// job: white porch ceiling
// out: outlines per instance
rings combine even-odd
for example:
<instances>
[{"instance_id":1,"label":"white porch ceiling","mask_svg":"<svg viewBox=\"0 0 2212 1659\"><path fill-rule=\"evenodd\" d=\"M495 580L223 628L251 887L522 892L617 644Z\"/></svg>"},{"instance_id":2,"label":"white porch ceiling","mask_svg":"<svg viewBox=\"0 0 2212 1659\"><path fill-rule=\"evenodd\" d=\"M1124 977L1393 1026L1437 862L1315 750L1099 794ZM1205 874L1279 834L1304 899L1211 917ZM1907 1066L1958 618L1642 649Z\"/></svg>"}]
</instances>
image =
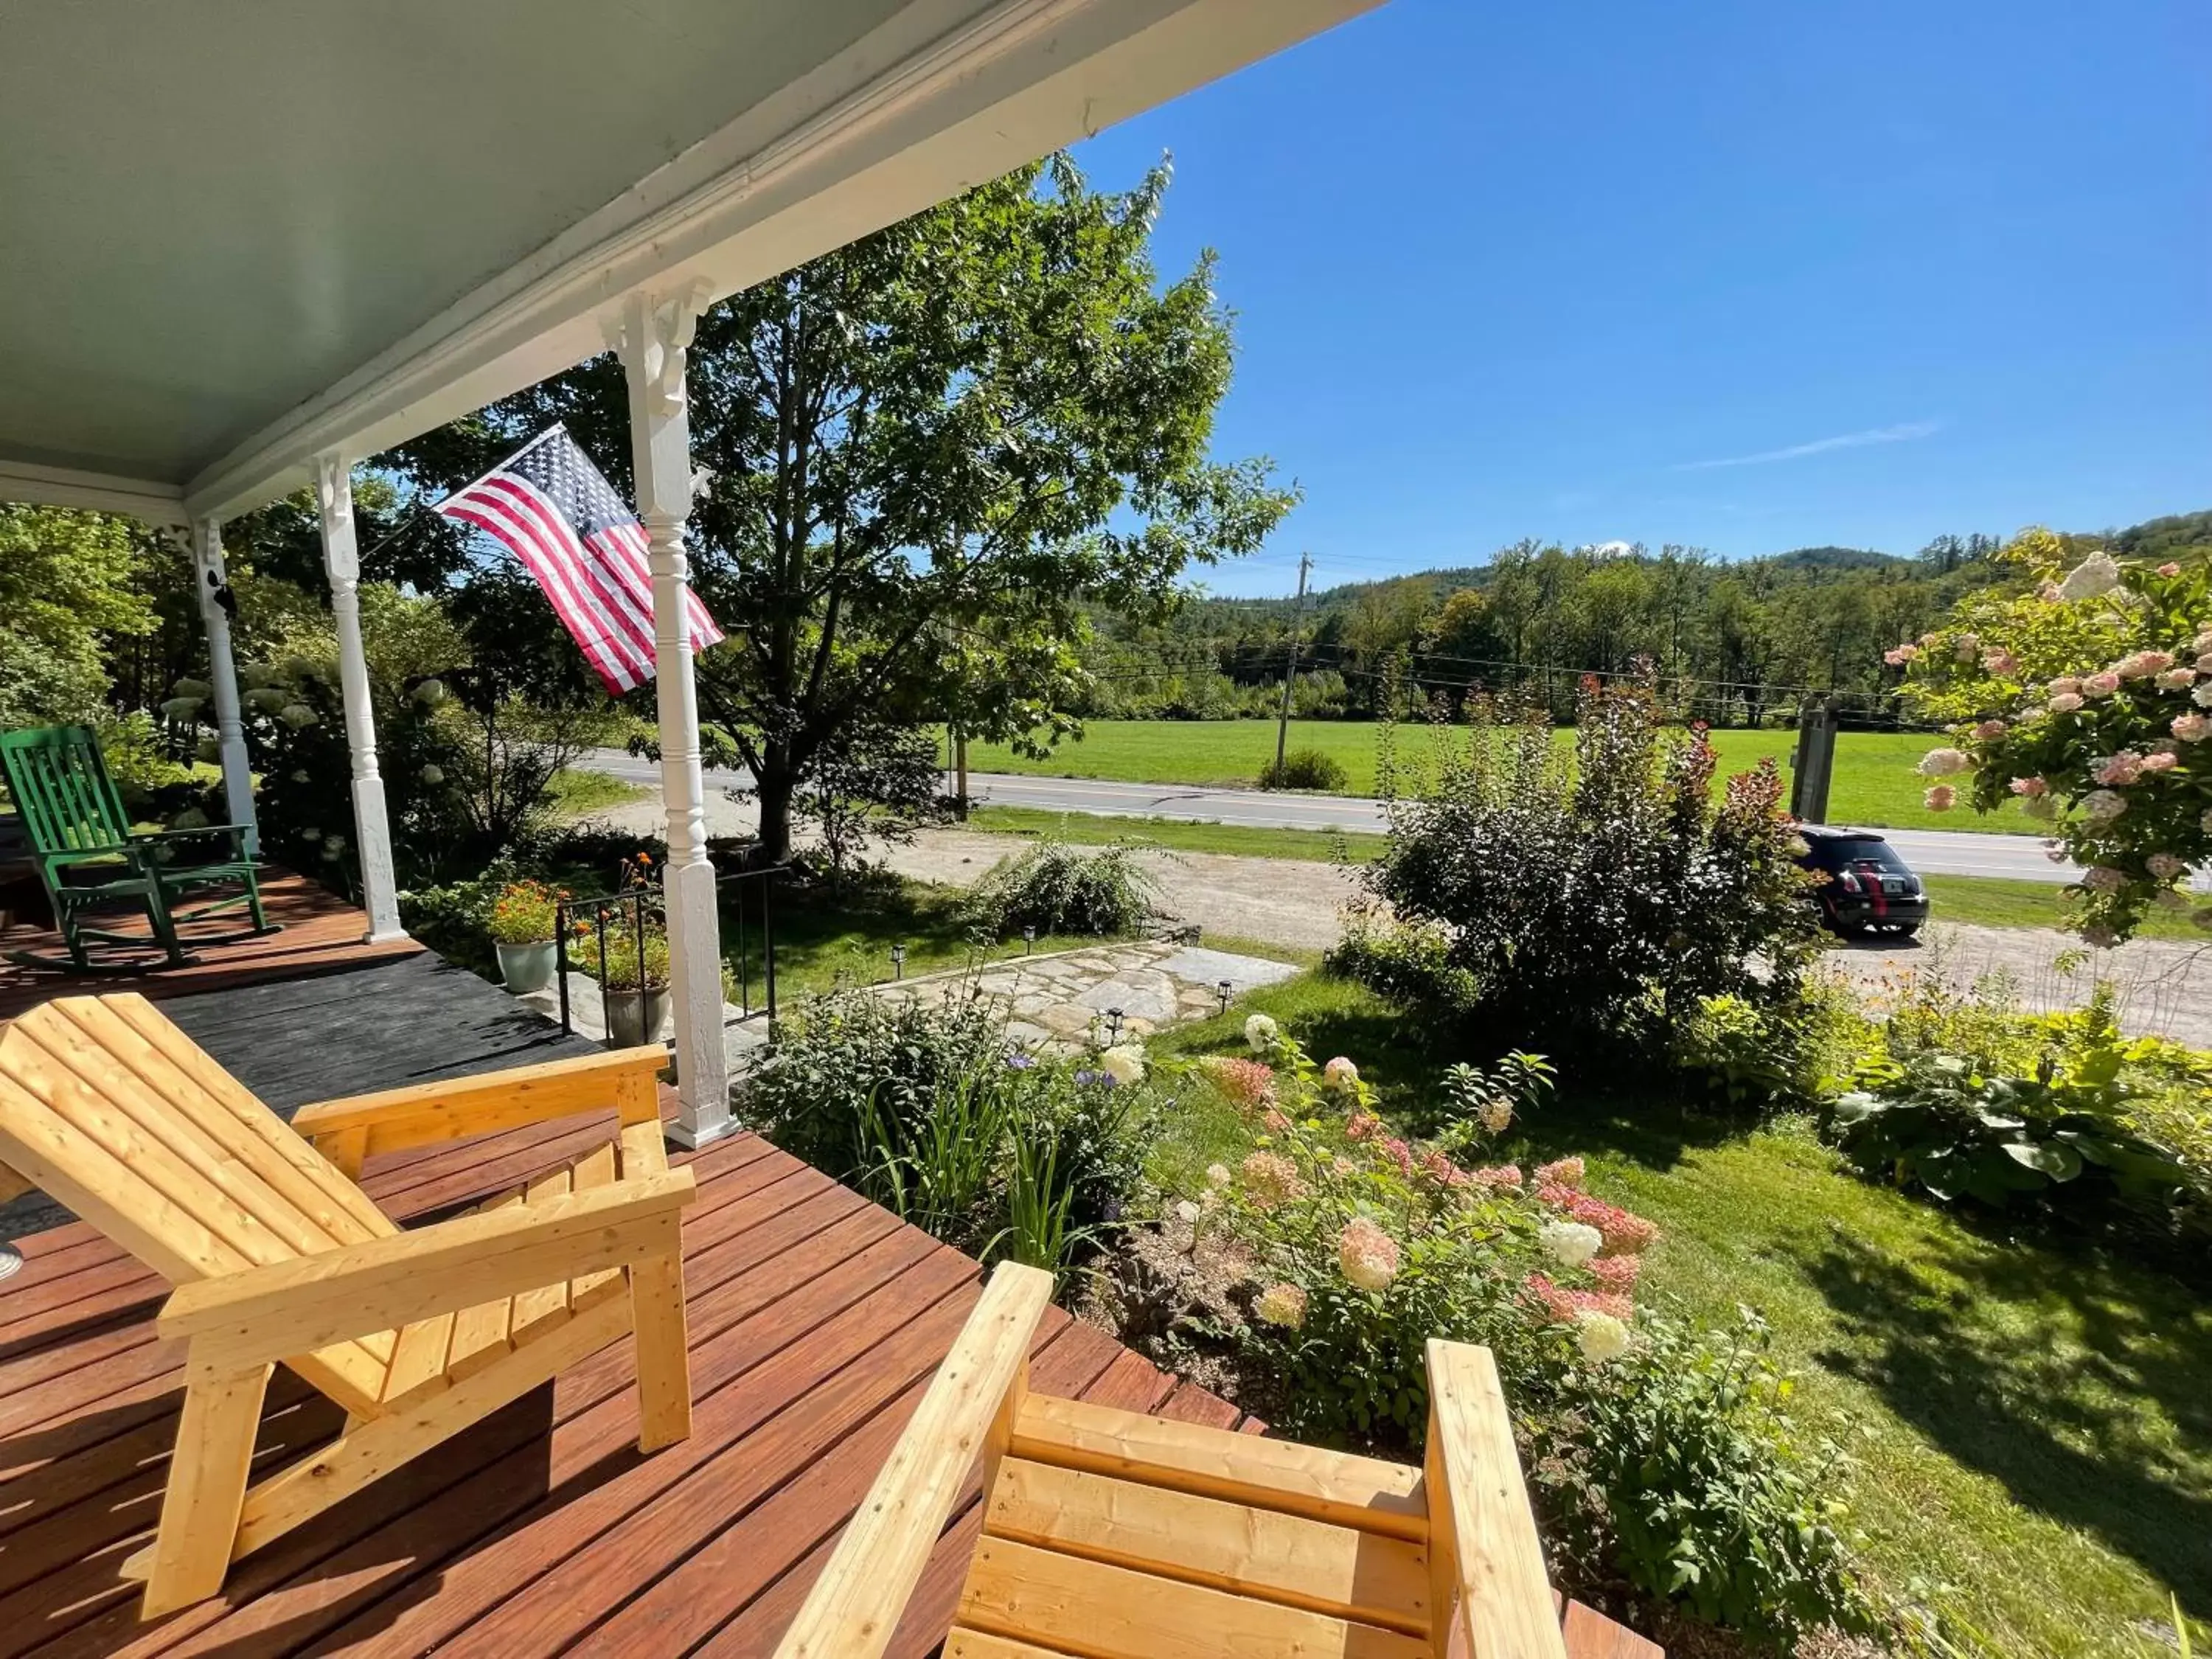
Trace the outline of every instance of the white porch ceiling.
<instances>
[{"instance_id":1,"label":"white porch ceiling","mask_svg":"<svg viewBox=\"0 0 2212 1659\"><path fill-rule=\"evenodd\" d=\"M716 295L734 290L1363 10L1376 0L0 0L0 497L70 501L149 513L240 511L301 482L311 455L334 447L356 459L565 368L599 349L599 317L628 289L702 280Z\"/></svg>"}]
</instances>

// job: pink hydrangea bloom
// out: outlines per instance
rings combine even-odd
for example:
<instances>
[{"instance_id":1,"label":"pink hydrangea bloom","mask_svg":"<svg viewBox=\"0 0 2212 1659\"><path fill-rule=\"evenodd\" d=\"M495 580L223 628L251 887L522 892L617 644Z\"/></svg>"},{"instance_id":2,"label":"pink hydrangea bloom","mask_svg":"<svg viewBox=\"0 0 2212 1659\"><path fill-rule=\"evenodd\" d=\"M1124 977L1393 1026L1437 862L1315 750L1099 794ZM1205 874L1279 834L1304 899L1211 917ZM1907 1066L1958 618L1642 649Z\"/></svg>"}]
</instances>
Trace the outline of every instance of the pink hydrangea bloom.
<instances>
[{"instance_id":1,"label":"pink hydrangea bloom","mask_svg":"<svg viewBox=\"0 0 2212 1659\"><path fill-rule=\"evenodd\" d=\"M2136 652L2115 665L2112 671L2123 680L2148 678L2172 667L2175 660L2171 653L2154 650Z\"/></svg>"},{"instance_id":2,"label":"pink hydrangea bloom","mask_svg":"<svg viewBox=\"0 0 2212 1659\"><path fill-rule=\"evenodd\" d=\"M1604 1254L1614 1255L1638 1255L1659 1235L1656 1224L1647 1218L1588 1195L1582 1195L1566 1207L1570 1218L1596 1228L1604 1238Z\"/></svg>"},{"instance_id":3,"label":"pink hydrangea bloom","mask_svg":"<svg viewBox=\"0 0 2212 1659\"><path fill-rule=\"evenodd\" d=\"M1905 644L1892 648L1884 653L1885 660L1889 665L1900 666L1909 664L1919 656L1920 649L1917 645Z\"/></svg>"},{"instance_id":4,"label":"pink hydrangea bloom","mask_svg":"<svg viewBox=\"0 0 2212 1659\"><path fill-rule=\"evenodd\" d=\"M2079 694L2069 692L2054 694L2051 698L2048 705L2051 711L2057 714L2066 714L2076 711L2083 706L2084 699Z\"/></svg>"},{"instance_id":5,"label":"pink hydrangea bloom","mask_svg":"<svg viewBox=\"0 0 2212 1659\"><path fill-rule=\"evenodd\" d=\"M1272 1152L1258 1151L1248 1155L1241 1167L1247 1194L1253 1205L1265 1211L1302 1195L1305 1188L1291 1160Z\"/></svg>"},{"instance_id":6,"label":"pink hydrangea bloom","mask_svg":"<svg viewBox=\"0 0 2212 1659\"><path fill-rule=\"evenodd\" d=\"M1271 1067L1262 1063L1243 1058L1225 1057L1212 1060L1206 1067L1214 1083L1224 1096L1248 1109L1273 1100L1275 1078Z\"/></svg>"},{"instance_id":7,"label":"pink hydrangea bloom","mask_svg":"<svg viewBox=\"0 0 2212 1659\"><path fill-rule=\"evenodd\" d=\"M1644 1260L1639 1254L1600 1255L1587 1264L1586 1269L1605 1290L1624 1295L1632 1292L1639 1278Z\"/></svg>"},{"instance_id":8,"label":"pink hydrangea bloom","mask_svg":"<svg viewBox=\"0 0 2212 1659\"><path fill-rule=\"evenodd\" d=\"M2156 684L2160 689L2168 690L2187 690L2197 678L2197 671L2189 667L2175 667L2161 672L2156 676Z\"/></svg>"},{"instance_id":9,"label":"pink hydrangea bloom","mask_svg":"<svg viewBox=\"0 0 2212 1659\"><path fill-rule=\"evenodd\" d=\"M1542 1273L1534 1273L1523 1280L1523 1288L1553 1322L1572 1324L1577 1314L1586 1310L1605 1313L1625 1322L1633 1317L1633 1304L1628 1297L1616 1292L1585 1291L1560 1286Z\"/></svg>"},{"instance_id":10,"label":"pink hydrangea bloom","mask_svg":"<svg viewBox=\"0 0 2212 1659\"><path fill-rule=\"evenodd\" d=\"M2030 798L2043 797L2050 793L2049 782L2039 775L2012 779L2009 787L2013 794Z\"/></svg>"},{"instance_id":11,"label":"pink hydrangea bloom","mask_svg":"<svg viewBox=\"0 0 2212 1659\"><path fill-rule=\"evenodd\" d=\"M2192 713L2176 717L2171 723L2170 729L2175 738L2183 742L2194 744L2204 741L2208 736L2212 736L2212 719L2203 714Z\"/></svg>"},{"instance_id":12,"label":"pink hydrangea bloom","mask_svg":"<svg viewBox=\"0 0 2212 1659\"><path fill-rule=\"evenodd\" d=\"M1378 1292L1386 1289L1395 1278L1401 1264L1401 1251L1396 1241L1370 1219L1360 1216L1346 1224L1340 1235L1338 1243L1339 1266L1346 1279L1358 1288Z\"/></svg>"},{"instance_id":13,"label":"pink hydrangea bloom","mask_svg":"<svg viewBox=\"0 0 2212 1659\"><path fill-rule=\"evenodd\" d=\"M2004 735L2008 729L2006 722L1998 719L1989 719L1978 723L1972 729L1972 736L1980 740L1990 741Z\"/></svg>"},{"instance_id":14,"label":"pink hydrangea bloom","mask_svg":"<svg viewBox=\"0 0 2212 1659\"><path fill-rule=\"evenodd\" d=\"M2124 786L2136 781L2142 771L2144 757L2135 751L2124 750L2094 763L2094 781L2104 786Z\"/></svg>"},{"instance_id":15,"label":"pink hydrangea bloom","mask_svg":"<svg viewBox=\"0 0 2212 1659\"><path fill-rule=\"evenodd\" d=\"M2000 647L1984 652L1980 664L1985 672L1994 676L2009 676L2016 672L2021 665L2018 658L2008 650Z\"/></svg>"},{"instance_id":16,"label":"pink hydrangea bloom","mask_svg":"<svg viewBox=\"0 0 2212 1659\"><path fill-rule=\"evenodd\" d=\"M1951 810L1956 803L1957 793L1954 787L1949 785L1935 785L1923 793L1923 803L1929 811L1944 811Z\"/></svg>"},{"instance_id":17,"label":"pink hydrangea bloom","mask_svg":"<svg viewBox=\"0 0 2212 1659\"><path fill-rule=\"evenodd\" d=\"M2166 853L2159 853L2151 855L2146 862L2151 874L2161 880L2171 881L2186 873L2188 867L2187 861L2176 855Z\"/></svg>"},{"instance_id":18,"label":"pink hydrangea bloom","mask_svg":"<svg viewBox=\"0 0 2212 1659\"><path fill-rule=\"evenodd\" d=\"M1540 1185L1556 1185L1571 1188L1579 1188L1586 1176L1585 1160L1579 1157L1568 1157L1538 1166L1534 1177Z\"/></svg>"},{"instance_id":19,"label":"pink hydrangea bloom","mask_svg":"<svg viewBox=\"0 0 2212 1659\"><path fill-rule=\"evenodd\" d=\"M2081 678L2072 676L2063 676L2049 681L2046 690L2053 696L2071 693L2078 693L2081 688Z\"/></svg>"},{"instance_id":20,"label":"pink hydrangea bloom","mask_svg":"<svg viewBox=\"0 0 2212 1659\"><path fill-rule=\"evenodd\" d=\"M1378 1144L1376 1150L1380 1156L1388 1159L1396 1166L1401 1174L1409 1177L1413 1174L1415 1164L1409 1146L1404 1139L1395 1137L1385 1137Z\"/></svg>"},{"instance_id":21,"label":"pink hydrangea bloom","mask_svg":"<svg viewBox=\"0 0 2212 1659\"><path fill-rule=\"evenodd\" d=\"M2147 774L2155 774L2172 769L2179 764L2178 754L2161 750L2146 756L2141 763L2141 770Z\"/></svg>"},{"instance_id":22,"label":"pink hydrangea bloom","mask_svg":"<svg viewBox=\"0 0 2212 1659\"><path fill-rule=\"evenodd\" d=\"M1522 1187L1524 1180L1521 1169L1516 1164L1479 1168L1471 1173L1474 1183L1492 1190L1518 1190Z\"/></svg>"},{"instance_id":23,"label":"pink hydrangea bloom","mask_svg":"<svg viewBox=\"0 0 2212 1659\"><path fill-rule=\"evenodd\" d=\"M1364 1140L1374 1135L1381 1127L1380 1121L1375 1115L1356 1110L1346 1121L1346 1129L1347 1138L1356 1142Z\"/></svg>"},{"instance_id":24,"label":"pink hydrangea bloom","mask_svg":"<svg viewBox=\"0 0 2212 1659\"><path fill-rule=\"evenodd\" d=\"M1280 1134L1291 1128L1291 1120L1278 1109L1271 1107L1264 1115L1262 1120L1263 1126L1271 1134Z\"/></svg>"},{"instance_id":25,"label":"pink hydrangea bloom","mask_svg":"<svg viewBox=\"0 0 2212 1659\"><path fill-rule=\"evenodd\" d=\"M2181 572L2181 567L2178 562L2168 561L2156 568L2156 574L2162 577L2171 578L2179 575Z\"/></svg>"},{"instance_id":26,"label":"pink hydrangea bloom","mask_svg":"<svg viewBox=\"0 0 2212 1659\"><path fill-rule=\"evenodd\" d=\"M2081 690L2084 696L2094 698L2108 696L2118 691L2121 684L2119 676L2109 670L2083 678Z\"/></svg>"}]
</instances>

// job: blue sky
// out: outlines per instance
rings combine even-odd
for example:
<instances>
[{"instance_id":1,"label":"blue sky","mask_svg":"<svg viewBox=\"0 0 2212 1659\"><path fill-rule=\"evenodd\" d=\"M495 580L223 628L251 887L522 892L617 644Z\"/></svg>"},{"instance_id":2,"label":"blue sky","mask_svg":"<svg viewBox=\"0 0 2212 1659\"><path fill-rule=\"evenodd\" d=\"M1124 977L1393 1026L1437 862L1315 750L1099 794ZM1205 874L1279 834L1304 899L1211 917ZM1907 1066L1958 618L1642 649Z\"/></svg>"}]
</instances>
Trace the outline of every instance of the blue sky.
<instances>
[{"instance_id":1,"label":"blue sky","mask_svg":"<svg viewBox=\"0 0 2212 1659\"><path fill-rule=\"evenodd\" d=\"M2212 8L2201 0L1978 0L1826 5L1593 0L1552 6L1393 0L1379 11L1098 137L1078 153L1097 184L1123 185L1165 149L1176 169L1155 244L1164 270L1178 274L1202 246L1219 252L1218 292L1238 316L1238 378L1218 422L1218 454L1270 453L1307 496L1261 557L1217 574L1223 592L1287 592L1300 548L1315 552L1321 585L1440 563L1474 562L1516 538L1690 543L1732 557L1828 542L1909 552L1945 531L2005 532L2031 521L2092 529L2212 505Z\"/></svg>"}]
</instances>

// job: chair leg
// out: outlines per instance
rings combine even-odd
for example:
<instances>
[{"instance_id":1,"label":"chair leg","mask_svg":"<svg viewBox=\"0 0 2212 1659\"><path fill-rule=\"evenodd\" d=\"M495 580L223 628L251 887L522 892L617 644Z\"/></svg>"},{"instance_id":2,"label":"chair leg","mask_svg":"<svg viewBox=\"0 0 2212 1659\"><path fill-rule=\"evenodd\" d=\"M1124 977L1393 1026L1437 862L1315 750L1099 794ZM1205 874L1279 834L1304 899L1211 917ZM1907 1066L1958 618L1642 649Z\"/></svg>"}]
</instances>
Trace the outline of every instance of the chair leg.
<instances>
[{"instance_id":1,"label":"chair leg","mask_svg":"<svg viewBox=\"0 0 2212 1659\"><path fill-rule=\"evenodd\" d=\"M636 1361L641 1451L649 1453L687 1438L692 1427L684 1291L678 1250L640 1261L629 1270Z\"/></svg>"},{"instance_id":2,"label":"chair leg","mask_svg":"<svg viewBox=\"0 0 2212 1659\"><path fill-rule=\"evenodd\" d=\"M142 1608L142 1618L150 1620L211 1596L221 1589L233 1553L270 1366L265 1364L246 1370L195 1381L187 1389Z\"/></svg>"},{"instance_id":3,"label":"chair leg","mask_svg":"<svg viewBox=\"0 0 2212 1659\"><path fill-rule=\"evenodd\" d=\"M173 967L184 964L186 958L164 894L156 884L147 898L148 916L155 936L165 952L167 964Z\"/></svg>"}]
</instances>

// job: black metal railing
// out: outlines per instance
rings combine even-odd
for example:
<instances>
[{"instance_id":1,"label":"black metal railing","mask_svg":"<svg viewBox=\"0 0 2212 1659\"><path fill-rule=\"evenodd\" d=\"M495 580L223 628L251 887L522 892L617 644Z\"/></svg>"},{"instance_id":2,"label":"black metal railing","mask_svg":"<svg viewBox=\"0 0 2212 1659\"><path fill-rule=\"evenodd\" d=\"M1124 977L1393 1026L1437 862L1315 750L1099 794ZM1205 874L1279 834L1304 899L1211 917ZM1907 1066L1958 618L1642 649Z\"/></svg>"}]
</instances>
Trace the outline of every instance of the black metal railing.
<instances>
[{"instance_id":1,"label":"black metal railing","mask_svg":"<svg viewBox=\"0 0 2212 1659\"><path fill-rule=\"evenodd\" d=\"M561 1025L564 1034L574 1031L568 975L579 959L574 951L578 941L587 939L581 959L585 971L599 982L605 1010L609 933L629 944L642 981L648 939L667 937L664 889L656 882L595 897L564 899L556 906L556 967ZM717 908L723 925L723 1000L735 1006L738 1021L765 1013L772 1029L776 1015L776 974L771 894L773 882L789 867L781 865L716 876ZM763 990L763 1001L757 1006L751 997L757 981ZM731 962L732 934L735 962Z\"/></svg>"}]
</instances>

